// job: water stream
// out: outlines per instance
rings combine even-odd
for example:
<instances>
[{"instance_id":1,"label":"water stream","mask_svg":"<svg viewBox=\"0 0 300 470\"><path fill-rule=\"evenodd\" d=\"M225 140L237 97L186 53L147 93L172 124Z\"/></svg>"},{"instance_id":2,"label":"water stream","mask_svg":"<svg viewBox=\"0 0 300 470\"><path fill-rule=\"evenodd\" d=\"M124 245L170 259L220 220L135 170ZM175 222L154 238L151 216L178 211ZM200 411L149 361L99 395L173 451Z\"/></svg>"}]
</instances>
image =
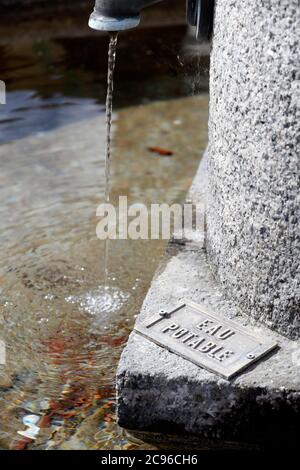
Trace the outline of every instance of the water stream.
<instances>
[{"instance_id":1,"label":"water stream","mask_svg":"<svg viewBox=\"0 0 300 470\"><path fill-rule=\"evenodd\" d=\"M114 74L116 58L116 52L118 37L118 33L114 33L110 33L110 38L108 54L108 64L107 87L106 110L106 152L105 175L106 182L105 195L105 202L109 202L110 198L110 177L111 155L111 130L112 116L113 98L114 78Z\"/></svg>"},{"instance_id":2,"label":"water stream","mask_svg":"<svg viewBox=\"0 0 300 470\"><path fill-rule=\"evenodd\" d=\"M107 86L106 109L106 149L105 172L105 203L110 203L110 180L111 158L111 130L112 118L113 98L114 78L114 74L116 59L116 51L118 39L118 32L111 32L110 37L108 55L108 63ZM108 269L109 247L109 239L106 239L105 243L104 274L105 283L104 283L106 290L108 287Z\"/></svg>"}]
</instances>

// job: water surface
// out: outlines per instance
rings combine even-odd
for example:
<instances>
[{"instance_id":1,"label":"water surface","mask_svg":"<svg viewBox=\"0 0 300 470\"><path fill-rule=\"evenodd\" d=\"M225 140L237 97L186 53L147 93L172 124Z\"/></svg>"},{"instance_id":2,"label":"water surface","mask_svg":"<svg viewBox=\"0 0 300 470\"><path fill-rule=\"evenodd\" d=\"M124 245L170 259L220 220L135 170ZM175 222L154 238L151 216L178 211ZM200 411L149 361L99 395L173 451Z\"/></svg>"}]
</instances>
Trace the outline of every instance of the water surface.
<instances>
[{"instance_id":1,"label":"water surface","mask_svg":"<svg viewBox=\"0 0 300 470\"><path fill-rule=\"evenodd\" d=\"M7 366L0 366L0 447L12 449L112 449L146 447L129 442L115 422L115 372L120 353L126 342L154 272L165 249L165 243L160 241L111 241L109 254L109 290L104 289L104 243L96 239L96 207L105 199L105 97L108 38L98 35L78 38L69 37L56 39L29 38L27 42L14 40L11 47L2 38L1 55L1 77L8 82L8 104L0 109L0 155L1 165L0 188L0 234L1 244L0 267L0 314L1 336L7 347ZM115 109L112 128L112 158L111 201L116 202L119 195L127 195L130 202L153 203L182 201L198 165L200 152L206 145L207 98L206 77L202 81L197 96L188 97L195 79L187 65L182 68L177 56L185 39L186 26L168 26L164 28L138 30L120 38L115 88ZM35 440L29 440L17 433L26 429L23 420L28 415L40 416L40 431ZM161 157L147 151L149 146L159 146L172 150L173 157ZM180 62L189 64L190 60L181 55Z\"/></svg>"}]
</instances>

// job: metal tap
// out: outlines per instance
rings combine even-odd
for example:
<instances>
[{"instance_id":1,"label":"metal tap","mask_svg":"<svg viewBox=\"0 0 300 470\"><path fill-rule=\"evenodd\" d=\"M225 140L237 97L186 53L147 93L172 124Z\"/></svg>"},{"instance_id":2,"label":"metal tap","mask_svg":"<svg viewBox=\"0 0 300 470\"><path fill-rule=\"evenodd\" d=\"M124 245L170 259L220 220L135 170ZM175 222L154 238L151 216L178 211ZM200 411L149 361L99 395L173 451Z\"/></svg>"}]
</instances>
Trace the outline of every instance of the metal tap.
<instances>
[{"instance_id":1,"label":"metal tap","mask_svg":"<svg viewBox=\"0 0 300 470\"><path fill-rule=\"evenodd\" d=\"M139 26L141 10L163 0L96 0L95 8L89 19L89 26L94 29L109 32L127 30ZM213 27L214 0L187 0L187 21L192 26L196 26L196 38L202 40L209 40L211 36Z\"/></svg>"}]
</instances>

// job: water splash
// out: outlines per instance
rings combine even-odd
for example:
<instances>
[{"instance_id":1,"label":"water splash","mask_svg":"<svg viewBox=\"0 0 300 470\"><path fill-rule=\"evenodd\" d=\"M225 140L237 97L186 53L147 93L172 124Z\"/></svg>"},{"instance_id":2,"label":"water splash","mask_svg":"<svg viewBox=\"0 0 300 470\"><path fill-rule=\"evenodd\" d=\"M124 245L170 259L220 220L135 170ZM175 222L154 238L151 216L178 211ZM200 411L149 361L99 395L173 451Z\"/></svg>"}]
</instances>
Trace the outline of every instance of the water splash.
<instances>
[{"instance_id":1,"label":"water splash","mask_svg":"<svg viewBox=\"0 0 300 470\"><path fill-rule=\"evenodd\" d=\"M101 312L101 320L106 319L104 318L110 319L111 315L121 309L128 297L130 296L116 287L112 288L111 287L109 292L101 286L96 290L94 290L83 295L77 296L68 296L66 299L67 302L74 304L78 304L83 310L91 315L95 316L99 316L99 312Z\"/></svg>"}]
</instances>

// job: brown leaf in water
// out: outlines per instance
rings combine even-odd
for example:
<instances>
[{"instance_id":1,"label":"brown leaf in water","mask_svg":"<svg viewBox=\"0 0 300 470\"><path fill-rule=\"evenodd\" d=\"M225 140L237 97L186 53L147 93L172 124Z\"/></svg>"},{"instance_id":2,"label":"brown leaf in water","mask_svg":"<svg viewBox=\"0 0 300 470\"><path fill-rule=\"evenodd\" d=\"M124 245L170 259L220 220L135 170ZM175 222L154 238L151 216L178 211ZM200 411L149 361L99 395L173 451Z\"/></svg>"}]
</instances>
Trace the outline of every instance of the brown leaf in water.
<instances>
[{"instance_id":1,"label":"brown leaf in water","mask_svg":"<svg viewBox=\"0 0 300 470\"><path fill-rule=\"evenodd\" d=\"M65 350L66 344L64 338L52 338L54 339L49 339L41 341L42 344L47 347L47 352L50 354L62 354Z\"/></svg>"},{"instance_id":2,"label":"brown leaf in water","mask_svg":"<svg viewBox=\"0 0 300 470\"><path fill-rule=\"evenodd\" d=\"M43 415L39 423L39 427L42 428L48 428L50 426L51 416L52 415Z\"/></svg>"},{"instance_id":3,"label":"brown leaf in water","mask_svg":"<svg viewBox=\"0 0 300 470\"><path fill-rule=\"evenodd\" d=\"M54 400L50 400L50 406L51 410L54 410L55 411L60 409L61 408L61 404L58 402Z\"/></svg>"},{"instance_id":4,"label":"brown leaf in water","mask_svg":"<svg viewBox=\"0 0 300 470\"><path fill-rule=\"evenodd\" d=\"M102 386L98 391L98 399L110 399L112 395L115 392L111 391L114 389L113 388L108 386Z\"/></svg>"},{"instance_id":5,"label":"brown leaf in water","mask_svg":"<svg viewBox=\"0 0 300 470\"><path fill-rule=\"evenodd\" d=\"M87 397L82 397L84 396L80 397L74 402L74 406L77 407L79 407L86 404L89 404L89 398Z\"/></svg>"},{"instance_id":6,"label":"brown leaf in water","mask_svg":"<svg viewBox=\"0 0 300 470\"><path fill-rule=\"evenodd\" d=\"M103 410L110 409L112 406L112 402L107 402L109 403L104 403L106 404L102 405L101 409Z\"/></svg>"},{"instance_id":7,"label":"brown leaf in water","mask_svg":"<svg viewBox=\"0 0 300 470\"><path fill-rule=\"evenodd\" d=\"M11 450L26 450L27 446L31 443L33 442L33 440L29 438L23 437L25 438L23 438L19 440L13 445Z\"/></svg>"},{"instance_id":8,"label":"brown leaf in water","mask_svg":"<svg viewBox=\"0 0 300 470\"><path fill-rule=\"evenodd\" d=\"M113 338L109 336L101 336L100 339L102 342L110 346L115 347L119 346L123 344L127 341L127 336L123 336L115 338Z\"/></svg>"},{"instance_id":9,"label":"brown leaf in water","mask_svg":"<svg viewBox=\"0 0 300 470\"><path fill-rule=\"evenodd\" d=\"M148 147L148 150L153 153L155 153L161 156L171 156L175 153L173 151L156 146L152 147Z\"/></svg>"},{"instance_id":10,"label":"brown leaf in water","mask_svg":"<svg viewBox=\"0 0 300 470\"><path fill-rule=\"evenodd\" d=\"M64 417L62 418L68 419L77 415L78 412L74 410L73 411L69 411L57 413L60 414L62 416Z\"/></svg>"},{"instance_id":11,"label":"brown leaf in water","mask_svg":"<svg viewBox=\"0 0 300 470\"><path fill-rule=\"evenodd\" d=\"M103 420L108 423L110 423L114 421L111 415L108 415L104 417Z\"/></svg>"}]
</instances>

